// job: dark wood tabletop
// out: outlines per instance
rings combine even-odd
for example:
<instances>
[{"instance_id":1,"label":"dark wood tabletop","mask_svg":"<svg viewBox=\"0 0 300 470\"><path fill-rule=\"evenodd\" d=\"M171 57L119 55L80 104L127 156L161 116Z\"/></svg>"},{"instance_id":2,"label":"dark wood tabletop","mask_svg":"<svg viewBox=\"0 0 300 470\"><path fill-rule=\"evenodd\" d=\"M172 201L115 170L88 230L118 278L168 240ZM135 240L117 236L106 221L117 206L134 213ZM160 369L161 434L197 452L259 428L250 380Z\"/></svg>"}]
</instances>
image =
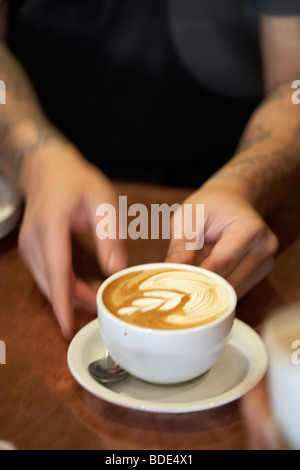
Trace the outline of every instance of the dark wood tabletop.
<instances>
[{"instance_id":1,"label":"dark wood tabletop","mask_svg":"<svg viewBox=\"0 0 300 470\"><path fill-rule=\"evenodd\" d=\"M244 449L248 449L247 427L242 414L239 399L220 407L191 413L163 414L134 410L110 403L89 393L75 381L69 370L67 362L68 342L64 339L54 318L51 307L38 289L30 273L19 258L17 245L18 227L0 242L0 339L6 347L6 364L0 364L0 439L11 441L19 450L132 450L141 449L145 450ZM300 300L300 201L297 196L288 199L269 217L268 223L280 240L280 248L277 255L273 272L238 303L236 316L258 332L267 314L283 302ZM182 202L192 191L187 189L128 183L117 183L119 194L128 196L128 205L137 202L145 204ZM168 240L128 240L129 265L165 260ZM74 238L74 262L79 275L91 279L100 279L92 242L88 237ZM76 312L76 331L95 318L86 312Z\"/></svg>"}]
</instances>

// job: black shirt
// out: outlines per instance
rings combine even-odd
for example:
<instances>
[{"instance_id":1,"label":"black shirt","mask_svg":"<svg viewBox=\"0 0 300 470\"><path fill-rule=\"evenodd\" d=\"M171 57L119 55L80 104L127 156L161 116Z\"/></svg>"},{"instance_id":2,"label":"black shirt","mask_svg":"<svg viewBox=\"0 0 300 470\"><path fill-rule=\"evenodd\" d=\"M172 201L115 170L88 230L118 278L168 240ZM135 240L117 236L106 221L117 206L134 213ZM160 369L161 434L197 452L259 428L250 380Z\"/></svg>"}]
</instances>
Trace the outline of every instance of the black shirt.
<instances>
[{"instance_id":1,"label":"black shirt","mask_svg":"<svg viewBox=\"0 0 300 470\"><path fill-rule=\"evenodd\" d=\"M300 14L299 0L257 0L16 0L12 0L9 34L9 45L27 69L47 115L81 151L86 157L105 171L110 177L153 181L169 184L198 186L232 156L243 129L250 115L262 97L262 80L258 28L259 15L263 12L274 14Z\"/></svg>"}]
</instances>

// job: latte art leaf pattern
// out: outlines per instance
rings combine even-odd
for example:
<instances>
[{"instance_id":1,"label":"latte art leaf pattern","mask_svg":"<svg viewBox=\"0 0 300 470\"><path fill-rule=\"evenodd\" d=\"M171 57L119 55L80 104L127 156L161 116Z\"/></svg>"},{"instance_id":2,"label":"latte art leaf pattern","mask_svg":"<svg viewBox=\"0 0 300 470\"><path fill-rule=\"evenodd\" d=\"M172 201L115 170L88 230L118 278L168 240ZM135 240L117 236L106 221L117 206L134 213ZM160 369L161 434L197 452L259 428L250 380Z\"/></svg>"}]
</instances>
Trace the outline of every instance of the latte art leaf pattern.
<instances>
[{"instance_id":1,"label":"latte art leaf pattern","mask_svg":"<svg viewBox=\"0 0 300 470\"><path fill-rule=\"evenodd\" d=\"M190 271L177 269L167 270L147 270L130 273L118 278L106 289L104 299L108 307L113 313L126 321L143 326L155 328L167 329L185 328L206 323L216 319L226 311L230 304L229 292L224 285L205 275L196 271Z\"/></svg>"},{"instance_id":2,"label":"latte art leaf pattern","mask_svg":"<svg viewBox=\"0 0 300 470\"><path fill-rule=\"evenodd\" d=\"M119 309L118 313L121 315L126 314L130 314L134 313L138 311L145 312L156 309L160 311L165 311L170 310L178 306L182 299L183 295L178 293L167 291L146 291L143 297L132 301L132 306Z\"/></svg>"}]
</instances>

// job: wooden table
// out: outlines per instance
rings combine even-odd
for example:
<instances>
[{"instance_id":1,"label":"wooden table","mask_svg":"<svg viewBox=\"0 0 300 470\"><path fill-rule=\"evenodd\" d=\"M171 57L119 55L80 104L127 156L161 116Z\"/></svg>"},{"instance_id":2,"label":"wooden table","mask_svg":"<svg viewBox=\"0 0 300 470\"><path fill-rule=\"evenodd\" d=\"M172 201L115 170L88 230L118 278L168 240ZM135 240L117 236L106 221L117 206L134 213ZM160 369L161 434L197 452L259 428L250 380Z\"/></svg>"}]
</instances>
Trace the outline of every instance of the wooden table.
<instances>
[{"instance_id":1,"label":"wooden table","mask_svg":"<svg viewBox=\"0 0 300 470\"><path fill-rule=\"evenodd\" d=\"M211 449L248 449L247 427L244 421L239 400L214 409L178 415L150 413L132 410L108 403L84 390L73 378L68 368L67 359L68 344L63 338L53 316L50 306L40 293L28 271L19 258L17 244L18 228L0 243L0 339L6 343L6 364L0 364L0 438L12 441L19 450L45 450L49 449L78 450L100 449L105 450L165 449L174 450ZM266 315L275 307L284 301L300 300L300 202L298 197L286 201L270 218L269 223L281 242L273 273L250 292L238 305L237 317L258 331ZM182 202L191 190L147 185L117 183L120 195L127 195L129 204L136 202L145 204ZM128 240L129 265L164 260L168 244L166 240ZM78 240L74 250L75 263L82 275L92 276L97 274L94 252L89 241ZM77 330L93 319L85 312L77 312Z\"/></svg>"}]
</instances>

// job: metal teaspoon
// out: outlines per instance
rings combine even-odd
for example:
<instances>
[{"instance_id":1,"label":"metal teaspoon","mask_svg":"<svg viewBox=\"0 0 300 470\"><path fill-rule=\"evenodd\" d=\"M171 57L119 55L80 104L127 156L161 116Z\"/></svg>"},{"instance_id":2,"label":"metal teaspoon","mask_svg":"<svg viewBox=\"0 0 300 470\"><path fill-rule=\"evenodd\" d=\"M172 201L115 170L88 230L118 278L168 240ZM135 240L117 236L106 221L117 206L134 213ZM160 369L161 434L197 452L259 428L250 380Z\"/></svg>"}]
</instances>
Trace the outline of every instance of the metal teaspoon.
<instances>
[{"instance_id":1,"label":"metal teaspoon","mask_svg":"<svg viewBox=\"0 0 300 470\"><path fill-rule=\"evenodd\" d=\"M100 383L106 383L118 381L124 378L128 373L122 368L119 365L107 352L105 356L101 358L90 363L88 367L89 372L94 379Z\"/></svg>"}]
</instances>

